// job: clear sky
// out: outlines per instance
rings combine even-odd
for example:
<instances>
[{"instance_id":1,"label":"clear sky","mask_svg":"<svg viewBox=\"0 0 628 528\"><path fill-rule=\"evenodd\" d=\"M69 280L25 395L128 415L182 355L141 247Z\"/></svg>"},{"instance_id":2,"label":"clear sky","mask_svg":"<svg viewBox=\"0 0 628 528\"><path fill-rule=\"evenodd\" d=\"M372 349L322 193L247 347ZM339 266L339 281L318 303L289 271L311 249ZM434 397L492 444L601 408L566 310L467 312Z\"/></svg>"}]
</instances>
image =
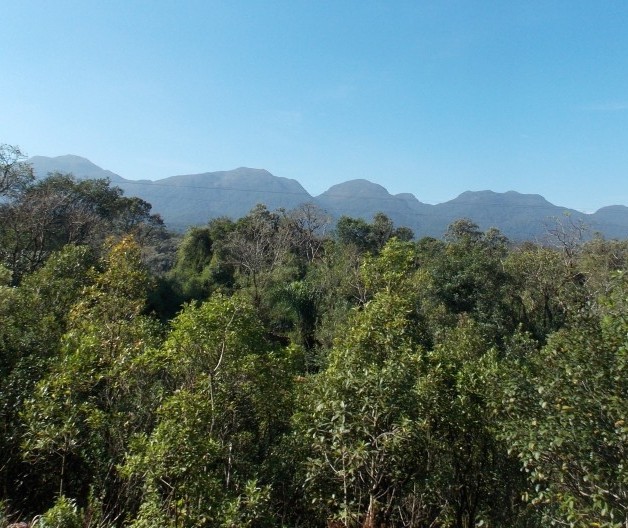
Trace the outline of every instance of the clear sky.
<instances>
[{"instance_id":1,"label":"clear sky","mask_svg":"<svg viewBox=\"0 0 628 528\"><path fill-rule=\"evenodd\" d=\"M173 175L232 169L241 166L264 168L276 175L297 179L314 196L343 181L362 177L384 185L391 193L410 192L426 203L446 202L466 190L516 191L543 194L550 202L589 212L607 204L628 204L628 1L513 1L227 0L221 1L5 0L0 8L0 142L19 145L28 155L78 154L124 177L155 179Z\"/></svg>"}]
</instances>

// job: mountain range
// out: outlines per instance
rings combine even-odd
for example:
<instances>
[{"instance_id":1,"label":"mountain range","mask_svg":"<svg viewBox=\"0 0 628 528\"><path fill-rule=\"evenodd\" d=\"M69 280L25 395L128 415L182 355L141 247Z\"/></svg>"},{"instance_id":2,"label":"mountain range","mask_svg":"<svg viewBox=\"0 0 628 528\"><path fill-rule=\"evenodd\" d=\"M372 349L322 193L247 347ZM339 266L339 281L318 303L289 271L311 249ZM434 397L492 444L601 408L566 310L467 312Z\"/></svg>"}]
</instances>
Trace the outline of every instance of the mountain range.
<instances>
[{"instance_id":1,"label":"mountain range","mask_svg":"<svg viewBox=\"0 0 628 528\"><path fill-rule=\"evenodd\" d=\"M459 218L470 218L482 229L497 227L512 240L541 240L558 219L564 220L568 214L568 222L583 223L589 227L589 233L599 232L608 238L628 239L628 206L612 205L589 214L552 204L538 194L523 194L513 191L498 193L490 191L467 191L452 200L434 205L422 203L410 192L392 195L381 185L362 179L352 180L333 186L319 196L311 196L297 180L275 176L263 169L240 168L228 171L173 176L157 180L130 180L104 169L79 156L66 155L57 157L34 156L28 160L39 179L52 172L72 173L77 178L107 178L128 196L137 196L152 204L153 211L161 215L169 228L181 231L192 225L199 225L219 216L238 218L246 214L259 202L271 209L283 208L288 210L307 202L318 205L336 219L343 215L371 220L375 213L382 212L391 218L397 226L409 226L417 237L430 236L440 238L451 222Z\"/></svg>"}]
</instances>

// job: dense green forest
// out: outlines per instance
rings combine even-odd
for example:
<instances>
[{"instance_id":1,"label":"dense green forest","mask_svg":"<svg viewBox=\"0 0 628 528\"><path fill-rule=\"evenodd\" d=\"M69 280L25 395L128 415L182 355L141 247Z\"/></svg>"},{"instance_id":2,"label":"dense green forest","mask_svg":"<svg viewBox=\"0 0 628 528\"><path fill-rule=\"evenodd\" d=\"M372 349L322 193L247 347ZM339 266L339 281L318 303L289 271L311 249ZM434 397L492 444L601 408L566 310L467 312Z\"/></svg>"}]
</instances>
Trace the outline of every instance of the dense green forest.
<instances>
[{"instance_id":1,"label":"dense green forest","mask_svg":"<svg viewBox=\"0 0 628 528\"><path fill-rule=\"evenodd\" d=\"M628 527L628 242L582 237L583 226L561 220L542 243L511 244L496 228L483 232L469 219L455 221L441 239L414 239L412 232L379 213L370 222L343 216L334 227L323 211L309 204L287 212L259 205L239 220L220 218L176 236L168 232L146 201L125 196L106 180L78 180L60 173L36 181L18 148L0 146L0 528L23 520L41 528L344 527Z\"/></svg>"}]
</instances>

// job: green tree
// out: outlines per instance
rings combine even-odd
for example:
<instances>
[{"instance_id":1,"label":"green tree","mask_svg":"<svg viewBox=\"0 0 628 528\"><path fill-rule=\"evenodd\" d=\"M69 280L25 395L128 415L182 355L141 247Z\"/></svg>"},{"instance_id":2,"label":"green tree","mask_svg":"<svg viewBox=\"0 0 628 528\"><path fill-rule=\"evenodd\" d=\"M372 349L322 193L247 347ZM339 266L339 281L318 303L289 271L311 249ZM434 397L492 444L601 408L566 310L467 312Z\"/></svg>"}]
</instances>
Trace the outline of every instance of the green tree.
<instances>
[{"instance_id":1,"label":"green tree","mask_svg":"<svg viewBox=\"0 0 628 528\"><path fill-rule=\"evenodd\" d=\"M163 381L166 395L158 410L156 427L148 434L137 436L124 469L130 479L141 479L145 491L135 527L165 522L164 526L230 526L235 518L244 519L245 510L256 501L266 501L267 489L256 496L256 481L263 476L262 465L268 454L285 430L290 413L290 378L287 374L285 361L279 351L274 351L264 336L264 331L252 306L238 297L228 298L217 295L200 305L188 305L173 322L172 329L162 349L149 363ZM269 513L260 507L260 520Z\"/></svg>"},{"instance_id":2,"label":"green tree","mask_svg":"<svg viewBox=\"0 0 628 528\"><path fill-rule=\"evenodd\" d=\"M103 263L103 271L95 276L93 284L85 289L81 300L73 306L60 353L25 405L23 416L26 427L23 439L23 455L41 477L43 485L56 484L59 493L86 503L90 490L102 501L106 518L112 520L123 514L133 496L132 490L124 489L117 470L124 457L131 435L148 428L153 418L154 408L150 386L142 370L141 359L146 350L157 347L159 332L158 323L143 314L149 278L141 262L140 249L129 237L111 247Z\"/></svg>"},{"instance_id":3,"label":"green tree","mask_svg":"<svg viewBox=\"0 0 628 528\"><path fill-rule=\"evenodd\" d=\"M347 245L351 244L355 246L362 252L371 250L371 242L370 238L371 232L370 225L364 220L360 218L353 218L346 216L341 216L336 225L335 232L337 240L343 245Z\"/></svg>"},{"instance_id":4,"label":"green tree","mask_svg":"<svg viewBox=\"0 0 628 528\"><path fill-rule=\"evenodd\" d=\"M207 228L191 228L180 242L174 267L169 273L169 277L174 284L181 298L185 300L202 299L208 296L211 288L211 277L209 271L209 266L212 260L213 252L213 241Z\"/></svg>"},{"instance_id":5,"label":"green tree","mask_svg":"<svg viewBox=\"0 0 628 528\"><path fill-rule=\"evenodd\" d=\"M392 240L378 256L366 258L361 268L365 286L371 293L370 300L358 311L353 311L346 326L337 335L326 369L306 382L301 411L295 418L306 480L306 499L313 502L319 524L327 518L339 520L343 526L446 526L462 528L483 524L514 526L519 520L519 494L521 490L516 461L507 455L505 443L496 438L490 414L491 384L500 357L481 326L469 315L461 315L447 326L432 324L440 308L428 294L433 280L429 269L421 267L419 246Z\"/></svg>"},{"instance_id":6,"label":"green tree","mask_svg":"<svg viewBox=\"0 0 628 528\"><path fill-rule=\"evenodd\" d=\"M626 316L626 293L628 289L625 275L616 276L612 290L602 302L601 314L581 312L563 329L553 334L540 352L515 362L504 376L502 410L504 418L503 436L519 459L529 478L530 486L528 497L544 514L546 522L575 526L623 527L628 523L628 475L626 466L628 439L626 416L628 397L626 342L628 323Z\"/></svg>"},{"instance_id":7,"label":"green tree","mask_svg":"<svg viewBox=\"0 0 628 528\"><path fill-rule=\"evenodd\" d=\"M60 249L67 244L88 244L96 248L101 246L107 236L133 234L146 239L152 231L161 228L162 222L158 216L150 214L150 205L139 198L123 198L121 188L111 187L108 179L76 181L71 175L55 173L44 179L26 187L10 201L0 204L0 259L13 273L13 281L16 285L23 274L31 272L40 267L52 252Z\"/></svg>"},{"instance_id":8,"label":"green tree","mask_svg":"<svg viewBox=\"0 0 628 528\"><path fill-rule=\"evenodd\" d=\"M347 526L360 522L383 522L393 514L393 497L403 494L403 487L409 467L403 468L416 450L413 427L412 389L415 382L417 358L410 339L402 329L408 326L403 303L382 296L371 304L363 316L353 320L353 329L344 342L332 351L328 368L312 380L297 426L309 451L306 475L307 496L313 500L321 516L339 519ZM378 324L385 324L389 331L374 331ZM393 302L400 310L391 314Z\"/></svg>"},{"instance_id":9,"label":"green tree","mask_svg":"<svg viewBox=\"0 0 628 528\"><path fill-rule=\"evenodd\" d=\"M227 293L233 287L234 279L234 269L224 248L228 238L235 228L235 223L227 219L214 219L205 227L192 227L185 234L179 245L174 266L168 274L168 278L173 284L182 301L197 300L205 300L213 290L223 290Z\"/></svg>"},{"instance_id":10,"label":"green tree","mask_svg":"<svg viewBox=\"0 0 628 528\"><path fill-rule=\"evenodd\" d=\"M548 335L562 327L566 322L569 312L578 309L586 300L585 292L577 276L578 272L566 265L560 253L554 249L527 244L510 252L504 260L504 268L510 279L510 283L507 287L509 303L515 315L515 319L524 330L529 332L539 341L544 342Z\"/></svg>"},{"instance_id":11,"label":"green tree","mask_svg":"<svg viewBox=\"0 0 628 528\"><path fill-rule=\"evenodd\" d=\"M0 287L0 389L0 496L10 501L15 509L29 511L40 502L39 497L48 491L39 485L28 467L21 461L20 445L24 432L24 426L20 417L25 400L31 397L37 383L47 372L51 362L55 361L61 346L60 339L67 329L69 310L79 300L85 287L90 284L90 268L95 262L87 247L67 246L62 251L54 253L41 269L26 277L18 287Z\"/></svg>"},{"instance_id":12,"label":"green tree","mask_svg":"<svg viewBox=\"0 0 628 528\"><path fill-rule=\"evenodd\" d=\"M598 235L583 245L578 263L578 267L590 296L595 298L601 295L607 295L613 287L613 272L624 270L628 269L628 240L607 240Z\"/></svg>"},{"instance_id":13,"label":"green tree","mask_svg":"<svg viewBox=\"0 0 628 528\"><path fill-rule=\"evenodd\" d=\"M404 488L415 462L408 463L416 452L415 421L416 416L412 395L418 369L423 331L421 318L413 303L411 284L413 263L413 245L394 243L387 245L380 257L363 270L365 282L378 285L379 289L363 310L352 314L342 338L338 340L330 354L328 367L308 383L301 410L296 419L296 426L308 453L306 465L306 492L322 518L338 519L348 526L362 521L367 527L393 519L396 504L392 498L403 496Z\"/></svg>"},{"instance_id":14,"label":"green tree","mask_svg":"<svg viewBox=\"0 0 628 528\"><path fill-rule=\"evenodd\" d=\"M446 237L448 243L444 246L431 244L429 253L425 254L425 266L430 272L432 279L430 293L437 302L441 301L451 315L467 314L481 324L485 332L498 342L502 340L512 332L517 325L508 300L511 280L502 263L508 254L507 240L493 229L483 234L475 224L465 219L454 222L449 228ZM455 318L446 321L447 327L455 323Z\"/></svg>"},{"instance_id":15,"label":"green tree","mask_svg":"<svg viewBox=\"0 0 628 528\"><path fill-rule=\"evenodd\" d=\"M339 242L344 245L352 244L362 252L378 253L391 238L395 237L405 241L411 240L414 236L412 230L406 227L396 228L390 218L383 213L379 212L374 215L371 225L362 218L353 218L346 216L341 216L336 225L336 237Z\"/></svg>"},{"instance_id":16,"label":"green tree","mask_svg":"<svg viewBox=\"0 0 628 528\"><path fill-rule=\"evenodd\" d=\"M460 242L470 244L476 243L482 240L483 234L478 225L470 219L466 218L462 218L456 220L449 225L445 234L444 237L447 242L454 243L458 243Z\"/></svg>"},{"instance_id":17,"label":"green tree","mask_svg":"<svg viewBox=\"0 0 628 528\"><path fill-rule=\"evenodd\" d=\"M499 354L486 338L481 326L468 316L462 316L455 327L446 329L439 337L434 347L426 353L421 372L415 388L417 410L424 439L423 457L427 460L421 496L425 511L431 513L439 526L466 528L474 526L517 526L521 516L519 468L514 457L508 456L506 444L497 438L491 414L492 391L494 376L499 364Z\"/></svg>"}]
</instances>

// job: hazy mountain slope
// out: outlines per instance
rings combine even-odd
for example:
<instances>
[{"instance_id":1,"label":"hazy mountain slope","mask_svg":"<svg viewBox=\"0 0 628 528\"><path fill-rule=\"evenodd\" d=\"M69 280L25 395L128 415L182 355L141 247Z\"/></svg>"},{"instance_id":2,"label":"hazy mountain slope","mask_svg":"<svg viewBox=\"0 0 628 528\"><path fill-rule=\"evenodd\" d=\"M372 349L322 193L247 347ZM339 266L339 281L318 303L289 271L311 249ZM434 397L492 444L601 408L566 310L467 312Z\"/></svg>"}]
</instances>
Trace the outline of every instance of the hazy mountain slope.
<instances>
[{"instance_id":1,"label":"hazy mountain slope","mask_svg":"<svg viewBox=\"0 0 628 528\"><path fill-rule=\"evenodd\" d=\"M205 223L211 218L222 216L237 218L244 215L258 203L264 203L270 210L282 207L289 209L313 199L296 180L273 176L267 170L244 168L239 168L234 170L200 174L175 176L148 183L136 184L129 182L120 186L129 194L136 194L153 204L154 209L161 214L172 227L184 227L188 225Z\"/></svg>"},{"instance_id":2,"label":"hazy mountain slope","mask_svg":"<svg viewBox=\"0 0 628 528\"><path fill-rule=\"evenodd\" d=\"M359 217L369 220L378 212L383 212L393 220L396 225L411 227L418 236L441 236L443 232L438 225L435 232L432 226L425 226L425 219L429 217L434 206L422 203L414 195L407 193L392 195L382 186L363 179L357 179L335 185L314 199L317 204L337 218L342 215L354 217Z\"/></svg>"},{"instance_id":3,"label":"hazy mountain slope","mask_svg":"<svg viewBox=\"0 0 628 528\"><path fill-rule=\"evenodd\" d=\"M80 178L108 178L123 189L126 195L139 196L153 205L153 211L162 215L169 227L181 230L190 225L206 223L209 219L221 216L237 218L245 214L258 203L263 203L270 209L282 208L291 209L305 202L314 202L336 218L345 215L371 220L376 212L386 213L397 225L411 227L418 237L427 236L441 237L451 222L462 217L472 218L482 229L496 227L513 240L538 240L545 237L548 226L567 212L575 223L581 221L591 227L591 233L598 231L610 238L628 238L628 207L621 205L605 207L593 214L586 214L552 204L539 195L513 192L497 193L491 191L465 192L454 199L437 205L424 204L410 193L392 195L381 185L362 179L352 180L336 185L314 198L295 180L275 176L265 170L241 167L235 170L175 176L155 181L143 180L127 180L80 157L67 155L54 158L37 156L30 159L37 176L42 178L51 171L70 172Z\"/></svg>"},{"instance_id":4,"label":"hazy mountain slope","mask_svg":"<svg viewBox=\"0 0 628 528\"><path fill-rule=\"evenodd\" d=\"M628 227L627 223L628 213L628 207L621 205L614 205L601 208L591 215L587 215L590 219L590 223L594 231L598 231L609 238L613 238L624 239L628 238Z\"/></svg>"},{"instance_id":5,"label":"hazy mountain slope","mask_svg":"<svg viewBox=\"0 0 628 528\"><path fill-rule=\"evenodd\" d=\"M492 191L479 191L475 192L467 191L450 201L435 206L434 217L442 225L447 225L457 218L465 217L472 218L483 230L496 226L511 238L516 239L539 239L545 236L548 226L554 222L554 218L563 216L566 211L576 217L585 216L578 212L554 205L549 202L539 195L533 194L523 194L512 191L504 193L496 193Z\"/></svg>"},{"instance_id":6,"label":"hazy mountain slope","mask_svg":"<svg viewBox=\"0 0 628 528\"><path fill-rule=\"evenodd\" d=\"M305 202L312 201L312 198L296 180L277 177L262 169L239 168L234 170L199 174L174 176L159 180L129 180L101 168L84 158L69 155L52 158L40 156L33 157L28 160L32 165L37 177L42 178L51 172L70 172L79 178L109 178L112 183L123 189L127 196L138 196L152 204L154 212L161 214L168 226L174 229L184 229L190 225L206 223L209 219L219 216L237 218L244 215L258 203L265 203L270 210L281 207L289 209Z\"/></svg>"},{"instance_id":7,"label":"hazy mountain slope","mask_svg":"<svg viewBox=\"0 0 628 528\"><path fill-rule=\"evenodd\" d=\"M108 170L103 169L85 158L73 155L66 155L62 156L54 157L37 156L31 157L28 161L32 166L36 175L41 178L53 172L71 173L80 178L88 179L109 178L111 182L117 185L121 182L126 181L122 177Z\"/></svg>"}]
</instances>

